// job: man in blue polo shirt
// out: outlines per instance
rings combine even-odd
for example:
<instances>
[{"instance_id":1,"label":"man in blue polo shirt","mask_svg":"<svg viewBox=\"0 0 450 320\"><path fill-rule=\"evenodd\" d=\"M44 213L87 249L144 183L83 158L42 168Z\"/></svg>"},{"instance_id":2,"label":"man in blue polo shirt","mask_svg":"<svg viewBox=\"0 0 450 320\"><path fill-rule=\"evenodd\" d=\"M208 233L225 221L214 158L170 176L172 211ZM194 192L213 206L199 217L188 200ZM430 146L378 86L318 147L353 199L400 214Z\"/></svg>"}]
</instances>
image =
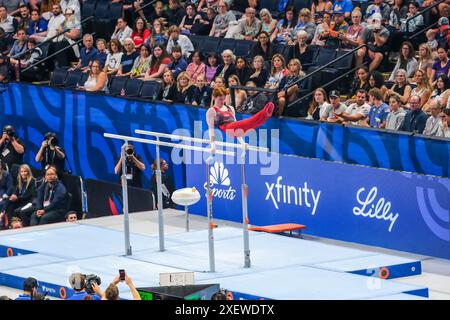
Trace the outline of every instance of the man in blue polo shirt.
<instances>
[{"instance_id":1,"label":"man in blue polo shirt","mask_svg":"<svg viewBox=\"0 0 450 320\"><path fill-rule=\"evenodd\" d=\"M335 12L344 12L344 15L345 19L349 19L351 15L351 13L353 9L353 4L351 0L336 0L333 4L332 11Z\"/></svg>"},{"instance_id":2,"label":"man in blue polo shirt","mask_svg":"<svg viewBox=\"0 0 450 320\"><path fill-rule=\"evenodd\" d=\"M87 296L91 296L92 300L101 300L101 298L97 295L92 295L88 294L85 290L86 282L86 277L84 274L78 273L73 273L69 278L69 282L71 286L75 291L75 293L70 297L66 299L69 300L85 300L86 295ZM96 292L99 288L94 283L93 288Z\"/></svg>"},{"instance_id":3,"label":"man in blue polo shirt","mask_svg":"<svg viewBox=\"0 0 450 320\"><path fill-rule=\"evenodd\" d=\"M79 62L75 68L75 69L79 69L84 72L88 71L91 64L96 58L97 60L98 50L94 47L94 43L93 38L91 34L85 34L83 37L83 43L84 47L81 49L80 54L81 56Z\"/></svg>"},{"instance_id":4,"label":"man in blue polo shirt","mask_svg":"<svg viewBox=\"0 0 450 320\"><path fill-rule=\"evenodd\" d=\"M369 121L368 126L376 128L383 128L387 117L390 111L389 106L383 102L383 96L381 90L377 88L374 88L369 91L369 96L371 107L368 118Z\"/></svg>"},{"instance_id":5,"label":"man in blue polo shirt","mask_svg":"<svg viewBox=\"0 0 450 320\"><path fill-rule=\"evenodd\" d=\"M36 295L38 287L38 282L35 278L29 277L24 281L23 288L24 293L20 295L14 300L34 300L34 296Z\"/></svg>"}]
</instances>

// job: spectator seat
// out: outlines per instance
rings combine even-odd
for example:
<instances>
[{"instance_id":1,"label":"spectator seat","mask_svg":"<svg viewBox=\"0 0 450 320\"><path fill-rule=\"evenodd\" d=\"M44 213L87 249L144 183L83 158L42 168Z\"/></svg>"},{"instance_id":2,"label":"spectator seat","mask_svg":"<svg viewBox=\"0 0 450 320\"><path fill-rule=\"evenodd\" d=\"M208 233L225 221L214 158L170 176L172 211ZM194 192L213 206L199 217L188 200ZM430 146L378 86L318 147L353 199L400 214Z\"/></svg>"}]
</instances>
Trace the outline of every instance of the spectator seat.
<instances>
[{"instance_id":1,"label":"spectator seat","mask_svg":"<svg viewBox=\"0 0 450 320\"><path fill-rule=\"evenodd\" d=\"M125 87L125 96L130 97L139 97L143 83L143 81L138 79L132 78L127 80Z\"/></svg>"},{"instance_id":2,"label":"spectator seat","mask_svg":"<svg viewBox=\"0 0 450 320\"><path fill-rule=\"evenodd\" d=\"M83 75L81 71L77 70L73 71L69 71L67 77L65 81L64 87L72 89L77 87L79 85L82 75Z\"/></svg>"},{"instance_id":3,"label":"spectator seat","mask_svg":"<svg viewBox=\"0 0 450 320\"><path fill-rule=\"evenodd\" d=\"M57 87L63 87L68 74L68 70L66 69L61 68L59 69L55 69L50 80L50 86Z\"/></svg>"},{"instance_id":4,"label":"spectator seat","mask_svg":"<svg viewBox=\"0 0 450 320\"><path fill-rule=\"evenodd\" d=\"M235 49L234 47L234 52L237 57L243 57L247 58L250 57L250 54L253 43L253 41L243 40L236 40Z\"/></svg>"},{"instance_id":5,"label":"spectator seat","mask_svg":"<svg viewBox=\"0 0 450 320\"><path fill-rule=\"evenodd\" d=\"M115 96L120 96L122 91L122 89L124 89L126 85L127 79L126 77L113 77L109 88L109 94Z\"/></svg>"},{"instance_id":6,"label":"spectator seat","mask_svg":"<svg viewBox=\"0 0 450 320\"><path fill-rule=\"evenodd\" d=\"M160 82L154 81L144 81L141 90L140 97L144 99L148 99L155 100L157 99L162 89L162 86Z\"/></svg>"}]
</instances>

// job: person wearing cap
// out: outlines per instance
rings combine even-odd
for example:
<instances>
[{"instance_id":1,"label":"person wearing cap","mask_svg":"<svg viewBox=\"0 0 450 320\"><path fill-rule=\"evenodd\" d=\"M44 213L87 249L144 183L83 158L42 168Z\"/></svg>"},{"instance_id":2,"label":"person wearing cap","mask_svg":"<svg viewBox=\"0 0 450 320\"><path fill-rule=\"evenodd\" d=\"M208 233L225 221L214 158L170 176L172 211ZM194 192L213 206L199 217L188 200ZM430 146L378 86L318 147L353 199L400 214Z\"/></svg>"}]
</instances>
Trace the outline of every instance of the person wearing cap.
<instances>
[{"instance_id":1,"label":"person wearing cap","mask_svg":"<svg viewBox=\"0 0 450 320\"><path fill-rule=\"evenodd\" d=\"M450 46L450 33L449 18L445 17L441 17L438 21L438 24L439 28L435 29L437 35L436 38L440 46L446 47L449 48Z\"/></svg>"},{"instance_id":2,"label":"person wearing cap","mask_svg":"<svg viewBox=\"0 0 450 320\"><path fill-rule=\"evenodd\" d=\"M339 120L338 116L339 116L344 112L345 112L347 108L346 108L345 104L340 101L340 92L337 90L332 90L329 94L329 96L330 104L327 104L320 114L320 121L335 122L339 122Z\"/></svg>"},{"instance_id":3,"label":"person wearing cap","mask_svg":"<svg viewBox=\"0 0 450 320\"><path fill-rule=\"evenodd\" d=\"M431 76L429 80L431 85L434 85L436 81L440 74L445 74L450 77L450 60L446 51L443 47L439 47L437 50L438 59L436 59L436 60L432 66Z\"/></svg>"},{"instance_id":4,"label":"person wearing cap","mask_svg":"<svg viewBox=\"0 0 450 320\"><path fill-rule=\"evenodd\" d=\"M335 11L333 15L333 20L330 28L328 32L328 36L325 39L325 45L328 47L337 49L342 47L342 42L345 37L347 31L349 27L348 23L344 19L344 11Z\"/></svg>"},{"instance_id":5,"label":"person wearing cap","mask_svg":"<svg viewBox=\"0 0 450 320\"><path fill-rule=\"evenodd\" d=\"M374 88L369 91L369 103L371 104L371 108L367 119L360 124L364 126L369 126L375 128L384 128L387 116L390 111L389 106L383 102L383 95L380 89Z\"/></svg>"},{"instance_id":6,"label":"person wearing cap","mask_svg":"<svg viewBox=\"0 0 450 320\"><path fill-rule=\"evenodd\" d=\"M351 0L335 0L332 7L332 12L335 13L333 12L339 11L344 12L344 17L347 19L349 19L351 15L351 13L353 9L353 4Z\"/></svg>"},{"instance_id":7,"label":"person wearing cap","mask_svg":"<svg viewBox=\"0 0 450 320\"><path fill-rule=\"evenodd\" d=\"M96 293L95 295L91 295L89 294L85 291L86 281L86 275L79 273L72 273L69 278L69 282L70 286L75 290L74 294L70 297L67 298L67 300L85 300L85 296L89 296L93 299L91 300L101 300L102 293L98 285L94 282L93 281L92 288Z\"/></svg>"},{"instance_id":8,"label":"person wearing cap","mask_svg":"<svg viewBox=\"0 0 450 320\"><path fill-rule=\"evenodd\" d=\"M389 37L390 33L381 23L382 17L380 13L376 13L372 15L370 23L363 31L358 39L358 44L360 45L367 44L367 47L362 48L357 51L356 56L356 66L362 65L365 58L371 61L369 67L369 71L377 70L382 61L384 56L384 52L387 51L385 45Z\"/></svg>"},{"instance_id":9,"label":"person wearing cap","mask_svg":"<svg viewBox=\"0 0 450 320\"><path fill-rule=\"evenodd\" d=\"M15 131L13 127L8 125L3 128L2 135L0 139L0 160L6 165L6 169L9 171L13 164L18 164L18 165L22 164L23 160L23 156L25 151L25 147L21 139L17 137Z\"/></svg>"},{"instance_id":10,"label":"person wearing cap","mask_svg":"<svg viewBox=\"0 0 450 320\"><path fill-rule=\"evenodd\" d=\"M28 300L34 300L38 290L39 285L37 280L33 277L29 277L24 281L23 286L23 294L19 295L15 300L23 300L27 301Z\"/></svg>"}]
</instances>

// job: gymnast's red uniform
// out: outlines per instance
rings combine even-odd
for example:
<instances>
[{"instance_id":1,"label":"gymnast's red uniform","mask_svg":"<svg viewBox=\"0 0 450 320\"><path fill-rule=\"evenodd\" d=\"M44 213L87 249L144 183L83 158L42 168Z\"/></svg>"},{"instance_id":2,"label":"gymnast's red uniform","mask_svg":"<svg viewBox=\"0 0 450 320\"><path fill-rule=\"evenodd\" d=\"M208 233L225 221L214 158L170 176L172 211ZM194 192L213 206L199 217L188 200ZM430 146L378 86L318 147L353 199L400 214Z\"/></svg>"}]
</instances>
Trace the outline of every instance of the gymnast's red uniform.
<instances>
[{"instance_id":1,"label":"gymnast's red uniform","mask_svg":"<svg viewBox=\"0 0 450 320\"><path fill-rule=\"evenodd\" d=\"M262 110L250 117L239 121L236 121L234 114L232 110L229 106L226 106L227 110L222 112L219 107L213 106L216 113L214 121L216 127L225 132L228 130L241 130L245 133L251 129L255 129L262 125L266 120L272 116L273 111L275 107L272 102L268 102Z\"/></svg>"}]
</instances>

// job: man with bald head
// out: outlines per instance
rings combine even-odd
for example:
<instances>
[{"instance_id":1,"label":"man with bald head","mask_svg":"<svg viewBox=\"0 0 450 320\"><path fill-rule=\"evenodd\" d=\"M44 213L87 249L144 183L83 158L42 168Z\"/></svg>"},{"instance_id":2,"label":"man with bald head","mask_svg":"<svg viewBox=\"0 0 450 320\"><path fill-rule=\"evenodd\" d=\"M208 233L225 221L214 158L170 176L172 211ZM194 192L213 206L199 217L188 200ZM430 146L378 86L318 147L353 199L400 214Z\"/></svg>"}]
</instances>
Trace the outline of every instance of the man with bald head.
<instances>
[{"instance_id":1,"label":"man with bald head","mask_svg":"<svg viewBox=\"0 0 450 320\"><path fill-rule=\"evenodd\" d=\"M422 134L425 128L428 116L422 111L421 106L421 100L420 96L416 95L412 95L409 100L410 111L406 115L403 123L399 130L404 131L417 133Z\"/></svg>"}]
</instances>

